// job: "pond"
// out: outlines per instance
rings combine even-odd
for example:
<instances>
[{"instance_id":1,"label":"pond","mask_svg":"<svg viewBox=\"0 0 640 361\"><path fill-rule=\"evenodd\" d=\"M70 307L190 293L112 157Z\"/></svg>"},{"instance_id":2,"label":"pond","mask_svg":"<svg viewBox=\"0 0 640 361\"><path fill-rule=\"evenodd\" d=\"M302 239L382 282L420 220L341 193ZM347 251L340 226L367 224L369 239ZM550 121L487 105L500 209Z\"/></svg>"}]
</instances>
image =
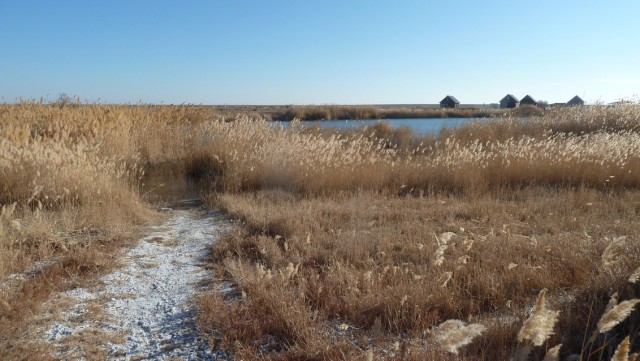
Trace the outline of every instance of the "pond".
<instances>
[{"instance_id":1,"label":"pond","mask_svg":"<svg viewBox=\"0 0 640 361\"><path fill-rule=\"evenodd\" d=\"M443 128L453 128L464 124L470 122L486 120L488 118L441 118L419 119L414 118L412 119L391 119L369 120L339 120L317 121L301 121L300 123L305 126L316 126L325 129L351 129L374 125L381 122L390 124L395 129L401 127L408 127L417 135L437 134ZM289 126L289 122L278 122L286 128Z\"/></svg>"}]
</instances>

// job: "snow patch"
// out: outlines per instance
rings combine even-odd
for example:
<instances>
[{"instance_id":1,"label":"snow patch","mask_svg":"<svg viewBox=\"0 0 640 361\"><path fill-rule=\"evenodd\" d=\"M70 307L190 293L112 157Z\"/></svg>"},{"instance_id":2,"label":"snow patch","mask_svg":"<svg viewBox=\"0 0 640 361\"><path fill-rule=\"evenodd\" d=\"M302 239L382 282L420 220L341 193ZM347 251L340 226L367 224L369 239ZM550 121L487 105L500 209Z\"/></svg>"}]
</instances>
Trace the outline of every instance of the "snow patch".
<instances>
[{"instance_id":1,"label":"snow patch","mask_svg":"<svg viewBox=\"0 0 640 361\"><path fill-rule=\"evenodd\" d=\"M163 360L176 358L186 360L212 360L225 358L224 354L212 352L198 331L194 315L193 297L199 289L199 283L207 279L207 271L198 265L207 253L207 247L216 241L217 235L228 226L216 212L199 218L194 211L174 211L175 215L160 227L150 227L151 233L140 240L138 245L129 251L123 259L126 264L115 272L101 278L102 287L94 289L74 289L63 294L75 303L73 307L63 312L63 321L55 324L46 333L50 341L60 341L92 326L106 333L116 333L125 335L123 343L108 343L106 347L110 358ZM91 317L79 317L87 313L87 302L104 301L105 316L100 322ZM56 356L64 358L64 353Z\"/></svg>"}]
</instances>

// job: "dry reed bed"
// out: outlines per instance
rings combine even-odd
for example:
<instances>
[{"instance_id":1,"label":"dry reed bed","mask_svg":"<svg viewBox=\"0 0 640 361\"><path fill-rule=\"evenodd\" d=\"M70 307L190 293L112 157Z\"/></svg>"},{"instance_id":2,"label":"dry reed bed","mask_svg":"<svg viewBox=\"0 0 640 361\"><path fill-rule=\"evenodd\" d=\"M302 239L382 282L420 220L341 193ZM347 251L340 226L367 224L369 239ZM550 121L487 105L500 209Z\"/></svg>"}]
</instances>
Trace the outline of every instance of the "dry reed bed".
<instances>
[{"instance_id":1,"label":"dry reed bed","mask_svg":"<svg viewBox=\"0 0 640 361\"><path fill-rule=\"evenodd\" d=\"M447 359L452 356L436 347L438 334L433 327L451 318L485 326L488 332L462 353L465 359L507 359L527 349L541 357L547 348L563 342L562 355L604 349L604 353L615 350L617 334L633 333L639 325L638 313L629 323L604 337L582 344L593 332L611 293L619 289L625 300L639 297L637 285L629 284L626 280L640 263L636 220L640 194L635 191L612 196L591 190L550 192L544 188L509 192L497 198L490 196L460 196L405 197L367 193L338 196L299 197L282 191L262 191L258 193L220 196L215 202L241 222L246 232L231 235L215 248L212 254L219 275L236 283L242 296L228 304L218 295L203 297L201 321L205 329L220 328L225 346L236 346L238 352L250 358L260 352L256 345L275 344L285 348L285 354L268 353L264 356L291 358L364 358L365 350L372 348L376 357L394 358L388 351L395 342L408 342L411 359ZM560 312L558 323L550 326L551 339L534 347L525 337L519 344L517 335L538 292L548 288L549 309ZM596 352L591 359L603 356ZM450 350L460 349L447 344Z\"/></svg>"},{"instance_id":2,"label":"dry reed bed","mask_svg":"<svg viewBox=\"0 0 640 361\"><path fill-rule=\"evenodd\" d=\"M200 148L202 134L194 130L197 124L220 118L213 108L194 106L160 106L144 105L130 106L83 104L48 104L41 102L24 102L16 105L0 104L0 206L5 208L0 235L0 280L9 273L25 269L33 261L65 253L69 246L64 244L69 235L98 231L118 237L119 230L149 220L148 207L139 196L142 178L146 170L160 164L182 165L184 161Z\"/></svg>"},{"instance_id":3,"label":"dry reed bed","mask_svg":"<svg viewBox=\"0 0 640 361\"><path fill-rule=\"evenodd\" d=\"M108 229L116 233L118 228L142 222L149 217L147 208L137 196L140 177L143 173L143 157L148 161L161 151L149 151L145 144L150 144L152 139L145 137L153 122L158 123L160 118L144 121L153 108L138 108L80 105L61 107L38 103L24 103L16 105L0 105L0 202L5 208L0 244L3 249L0 265L0 277L28 266L29 258L38 259L50 256L67 248L62 240L65 234Z\"/></svg>"},{"instance_id":4,"label":"dry reed bed","mask_svg":"<svg viewBox=\"0 0 640 361\"><path fill-rule=\"evenodd\" d=\"M633 120L622 117L615 124L603 123L600 130L594 129L595 125L588 122L581 128L561 118L572 119L562 113L528 123L515 119L487 123L479 122L468 125L453 133L444 132L440 137L426 139L421 143L410 133L401 134L393 133L393 140L376 137L380 130L375 128L353 133L298 132L295 124L290 131L257 119L242 118L230 123L219 122L205 123L195 128L200 140L197 153L190 165L194 173L214 175L218 188L228 191L259 189L263 187L281 187L297 191L316 193L338 190L369 189L395 189L402 186L408 190L432 192L445 191L486 191L499 187L519 187L533 185L585 186L605 189L612 187L637 187L640 180L639 156L640 136L633 125L638 123L636 107ZM577 131L569 134L556 130L563 127ZM593 108L594 117L604 110ZM517 132L519 126L527 129Z\"/></svg>"},{"instance_id":5,"label":"dry reed bed","mask_svg":"<svg viewBox=\"0 0 640 361\"><path fill-rule=\"evenodd\" d=\"M228 238L213 253L220 271L240 286L239 302L230 304L216 296L203 297L202 325L206 330L225 325L224 344L234 344L240 354L278 358L344 358L403 355L417 359L445 357L457 350L467 359L523 355L530 346L533 355L541 355L558 342L565 343L559 354L584 350L594 358L613 353L625 334L632 335L627 344L635 351L637 314L604 335L589 339L600 314L616 309L614 302L605 310L613 291L619 291L620 306L638 297L636 286L627 287L626 279L637 263L637 212L638 159L637 106L579 108L546 113L545 117L524 122L514 119L477 123L434 137L416 138L407 130L394 131L383 125L352 133L326 133L295 126L290 130L242 115L230 122L212 108L189 106L46 105L39 102L0 106L0 202L3 206L0 233L0 275L23 269L35 260L62 256L68 259L56 277L75 275L80 269L97 269L106 253L76 240L98 233L101 244L123 236L121 231L150 218L148 207L138 195L141 176L148 167L174 165L192 176L209 181L222 207L244 222L247 231ZM538 295L538 314L552 316L559 311L555 334L542 346L536 346L544 336L519 331ZM4 301L1 318L17 324L16 302L39 299L36 284L14 302ZM505 325L508 316L518 317L518 321ZM546 300L537 291L547 288ZM540 324L540 316L527 324Z\"/></svg>"},{"instance_id":6,"label":"dry reed bed","mask_svg":"<svg viewBox=\"0 0 640 361\"><path fill-rule=\"evenodd\" d=\"M212 332L225 330L216 340L246 358L301 359L406 358L414 360L452 358L454 354L463 359L563 359L572 354L585 359L610 359L618 349L618 357L626 356L622 340L627 334L630 350L637 351L638 312L634 311L639 285L627 279L640 264L636 220L640 203L638 197L638 107L570 109L526 122L515 119L473 124L418 143L409 135L380 139L373 135L381 129L345 134L275 128L260 121L245 119L231 124L215 123L215 135L189 166L214 180L217 189L228 192L211 200L241 222L244 231L227 238L211 251L218 275L237 284L238 298L230 301L214 294L201 298L201 327ZM617 303L608 300L616 290L627 303L611 314ZM607 314L615 327L601 328Z\"/></svg>"},{"instance_id":7,"label":"dry reed bed","mask_svg":"<svg viewBox=\"0 0 640 361\"><path fill-rule=\"evenodd\" d=\"M30 346L25 348L27 335L22 333L30 317L49 293L77 282L83 277L107 269L112 263L113 254L123 240L131 236L136 226L156 218L137 193L144 166L155 159L160 159L161 150L148 146L154 144L152 125L173 119L164 129L181 122L184 117L180 109L86 105L58 106L39 103L23 103L15 105L0 105L0 273L0 353L7 358L41 358L40 347ZM26 277L20 275L4 282L8 274L23 271L27 269L37 269ZM190 117L198 113L190 110Z\"/></svg>"}]
</instances>

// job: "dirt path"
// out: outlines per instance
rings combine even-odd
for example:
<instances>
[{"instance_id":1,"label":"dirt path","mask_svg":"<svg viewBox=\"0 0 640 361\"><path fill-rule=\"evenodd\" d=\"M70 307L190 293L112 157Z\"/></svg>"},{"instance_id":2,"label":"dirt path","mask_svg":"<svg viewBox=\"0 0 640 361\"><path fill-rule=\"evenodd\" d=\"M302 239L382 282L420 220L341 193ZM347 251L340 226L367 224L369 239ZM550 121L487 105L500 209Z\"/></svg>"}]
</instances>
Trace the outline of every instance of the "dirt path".
<instances>
[{"instance_id":1,"label":"dirt path","mask_svg":"<svg viewBox=\"0 0 640 361\"><path fill-rule=\"evenodd\" d=\"M65 309L43 328L44 336L53 346L56 359L94 359L157 360L175 359L188 360L209 360L224 359L224 355L211 352L199 333L194 320L193 297L207 279L207 272L201 265L209 245L215 242L218 236L227 226L222 217L216 213L201 214L195 211L171 211L169 219L162 225L150 228L147 236L141 239L136 247L129 250L121 261L123 266L112 273L102 277L96 285L89 288L78 288L61 294L55 301Z\"/></svg>"}]
</instances>

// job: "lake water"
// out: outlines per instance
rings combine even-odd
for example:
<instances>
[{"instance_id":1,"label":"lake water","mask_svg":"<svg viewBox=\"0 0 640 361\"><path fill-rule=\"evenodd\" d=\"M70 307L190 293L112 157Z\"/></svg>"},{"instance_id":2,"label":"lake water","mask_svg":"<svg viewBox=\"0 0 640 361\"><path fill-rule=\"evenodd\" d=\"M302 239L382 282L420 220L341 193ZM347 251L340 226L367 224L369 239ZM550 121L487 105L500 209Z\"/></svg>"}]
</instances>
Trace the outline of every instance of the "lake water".
<instances>
[{"instance_id":1,"label":"lake water","mask_svg":"<svg viewBox=\"0 0 640 361\"><path fill-rule=\"evenodd\" d=\"M405 126L410 128L415 134L422 135L426 135L430 133L437 134L443 128L453 128L467 123L487 119L485 118L446 118L414 119L391 119L369 120L341 120L319 121L301 121L302 125L311 127L316 126L325 129L351 129L374 125L381 122L390 124L393 128L397 128ZM279 122L286 128L289 126L289 122Z\"/></svg>"}]
</instances>

